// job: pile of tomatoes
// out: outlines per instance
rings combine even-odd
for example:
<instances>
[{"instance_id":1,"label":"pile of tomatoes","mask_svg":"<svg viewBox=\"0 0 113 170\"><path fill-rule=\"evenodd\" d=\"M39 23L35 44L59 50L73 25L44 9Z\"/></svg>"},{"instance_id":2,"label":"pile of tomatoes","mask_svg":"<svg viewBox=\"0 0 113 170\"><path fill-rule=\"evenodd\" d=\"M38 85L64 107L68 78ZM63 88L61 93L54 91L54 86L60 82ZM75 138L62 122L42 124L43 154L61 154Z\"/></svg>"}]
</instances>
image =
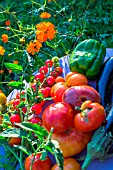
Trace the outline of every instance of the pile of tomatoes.
<instances>
[{"instance_id":1,"label":"pile of tomatoes","mask_svg":"<svg viewBox=\"0 0 113 170\"><path fill-rule=\"evenodd\" d=\"M101 125L105 119L106 114L104 109L101 103L101 99L99 93L92 87L88 85L88 79L83 75L79 73L74 72L70 72L64 77L61 76L63 69L59 66L53 67L58 61L56 57L52 60L46 60L45 65L40 68L38 73L34 76L34 82L30 85L31 93L30 91L31 98L27 98L28 100L26 102L26 90L17 93L15 98L8 103L8 107L13 111L10 117L11 126L15 126L15 123L19 123L23 121L29 121L34 124L38 124L44 127L49 133L53 127L52 140L56 140L59 144L59 148L62 152L64 159L64 170L80 170L80 165L72 156L79 154L86 147L92 136L92 132L101 126ZM37 153L36 155L33 154L27 157L25 161L25 170L30 170L30 166L32 163L32 170L40 169L41 170L60 170L57 164L53 165L48 155L46 160L42 161L39 159L41 154ZM14 144L18 146L21 142L21 138L11 138L9 141L9 145L13 146ZM3 105L6 103L6 98L2 92L0 94L3 99L0 98L0 104ZM46 107L43 112L43 107L48 99L54 101ZM23 101L23 106L21 110L23 115L23 120L20 114L20 110L18 106L22 103ZM26 112L29 115L26 119ZM29 108L26 106L29 102ZM3 123L1 118L0 123Z\"/></svg>"}]
</instances>

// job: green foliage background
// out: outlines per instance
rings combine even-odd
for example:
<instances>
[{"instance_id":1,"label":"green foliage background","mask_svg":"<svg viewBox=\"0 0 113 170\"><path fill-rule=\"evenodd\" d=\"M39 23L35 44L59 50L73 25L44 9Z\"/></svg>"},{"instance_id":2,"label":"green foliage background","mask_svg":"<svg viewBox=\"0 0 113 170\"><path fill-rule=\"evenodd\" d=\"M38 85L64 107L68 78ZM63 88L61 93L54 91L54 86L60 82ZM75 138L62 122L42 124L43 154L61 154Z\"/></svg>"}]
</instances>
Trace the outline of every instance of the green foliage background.
<instances>
[{"instance_id":1,"label":"green foliage background","mask_svg":"<svg viewBox=\"0 0 113 170\"><path fill-rule=\"evenodd\" d=\"M26 71L26 78L29 82L29 75L38 69L42 65L45 60L50 59L54 56L58 56L59 58L71 53L77 44L83 40L91 38L98 40L106 46L106 48L113 48L113 0L71 0L73 1L68 0L62 1L64 0L52 0L50 3L46 0L5 0L1 0L0 3L0 45L4 46L6 50L4 60L1 56L0 61L0 65L3 65L3 62L13 62L13 60L18 60L20 65L24 67L26 66L26 63L29 63L28 67ZM32 30L36 27L34 26L44 20L38 16L44 11L48 12L53 16L46 20L51 22L55 25L57 32L58 32L53 40L43 44L43 48L40 51L35 57L29 55L29 61L24 50L24 46L21 46L19 40L20 38L25 37L28 43L33 37ZM3 74L0 81L10 81L11 79L15 80L19 77L13 73L9 75L5 66L2 67L5 69L5 74ZM1 41L1 34L8 34L9 38L9 42L5 44ZM7 31L5 27L5 20L11 20L11 30ZM3 86L0 86L6 93L8 89L4 90ZM9 58L9 54L11 54Z\"/></svg>"}]
</instances>

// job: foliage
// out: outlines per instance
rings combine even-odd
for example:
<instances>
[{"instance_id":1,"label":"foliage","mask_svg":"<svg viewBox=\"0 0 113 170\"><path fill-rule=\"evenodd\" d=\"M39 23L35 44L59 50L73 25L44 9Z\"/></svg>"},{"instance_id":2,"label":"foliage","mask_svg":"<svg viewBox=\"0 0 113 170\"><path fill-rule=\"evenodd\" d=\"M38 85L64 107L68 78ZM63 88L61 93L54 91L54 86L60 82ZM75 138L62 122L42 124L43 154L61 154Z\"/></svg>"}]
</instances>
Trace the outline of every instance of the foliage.
<instances>
[{"instance_id":1,"label":"foliage","mask_svg":"<svg viewBox=\"0 0 113 170\"><path fill-rule=\"evenodd\" d=\"M61 57L65 55L70 54L76 45L81 41L89 38L93 38L100 41L102 43L108 48L113 48L113 36L112 32L113 14L113 4L112 0L71 0L73 1L67 0L63 1L53 0L37 0L39 1L33 0L26 0L22 1L16 0L13 1L9 0L0 0L0 26L1 24L0 31L1 29L0 36L0 46L3 46L5 50L5 54L0 56L0 67L1 65L0 72L0 82L5 81L4 84L0 83L0 88L8 95L11 90L6 85L5 87L5 82L8 82L12 80L18 80L20 75L11 71L7 69L6 65L3 64L7 62L13 63L14 61L18 61L18 64L26 68L25 72L24 77L27 81L31 81L30 75L35 71L41 66L44 65L44 61L47 59L50 59L55 56ZM56 36L51 40L47 41L43 43L43 47L35 55L31 55L26 52L26 47L29 42L34 39L35 35L35 28L36 24L38 24L43 21L47 21L52 23L55 27L56 31ZM46 19L40 18L40 14L45 11L50 13L51 17ZM8 42L5 43L1 41L1 37L3 34L7 34L9 38L8 37ZM5 24L6 20L10 20L11 25L7 26ZM23 37L26 41L24 43Z\"/></svg>"}]
</instances>

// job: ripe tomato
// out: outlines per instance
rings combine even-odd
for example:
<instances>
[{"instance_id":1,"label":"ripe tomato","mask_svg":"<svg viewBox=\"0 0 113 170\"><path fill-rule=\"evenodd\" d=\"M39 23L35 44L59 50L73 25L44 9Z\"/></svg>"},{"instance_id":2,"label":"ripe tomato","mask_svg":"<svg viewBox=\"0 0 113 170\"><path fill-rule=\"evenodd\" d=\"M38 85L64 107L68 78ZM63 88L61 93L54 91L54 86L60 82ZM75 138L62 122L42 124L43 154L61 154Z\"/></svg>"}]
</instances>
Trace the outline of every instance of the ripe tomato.
<instances>
[{"instance_id":1,"label":"ripe tomato","mask_svg":"<svg viewBox=\"0 0 113 170\"><path fill-rule=\"evenodd\" d=\"M40 67L39 72L45 75L46 74L48 73L48 68L45 64L45 66Z\"/></svg>"},{"instance_id":2,"label":"ripe tomato","mask_svg":"<svg viewBox=\"0 0 113 170\"><path fill-rule=\"evenodd\" d=\"M40 73L37 73L35 76L35 80L37 81L40 80L38 81L43 82L44 78L45 78L44 74Z\"/></svg>"},{"instance_id":3,"label":"ripe tomato","mask_svg":"<svg viewBox=\"0 0 113 170\"><path fill-rule=\"evenodd\" d=\"M76 72L68 72L65 77L65 80L66 82L68 78L74 74L76 74Z\"/></svg>"},{"instance_id":4,"label":"ripe tomato","mask_svg":"<svg viewBox=\"0 0 113 170\"><path fill-rule=\"evenodd\" d=\"M83 75L79 73L76 73L72 75L66 80L66 83L68 87L82 85L88 85L88 82L87 78Z\"/></svg>"},{"instance_id":5,"label":"ripe tomato","mask_svg":"<svg viewBox=\"0 0 113 170\"><path fill-rule=\"evenodd\" d=\"M83 132L87 132L89 131L96 130L102 123L105 119L105 111L103 106L96 102L92 102L88 100L89 101L85 101L81 106L81 113L76 114L74 118L74 126L79 130Z\"/></svg>"},{"instance_id":6,"label":"ripe tomato","mask_svg":"<svg viewBox=\"0 0 113 170\"><path fill-rule=\"evenodd\" d=\"M21 143L21 138L14 137L10 137L12 138L8 141L8 144L11 146L16 145L20 145Z\"/></svg>"},{"instance_id":7,"label":"ripe tomato","mask_svg":"<svg viewBox=\"0 0 113 170\"><path fill-rule=\"evenodd\" d=\"M26 100L24 96L25 95L25 91L22 91L21 94L21 98L24 102ZM20 99L20 92L17 92L16 97L16 99Z\"/></svg>"},{"instance_id":8,"label":"ripe tomato","mask_svg":"<svg viewBox=\"0 0 113 170\"><path fill-rule=\"evenodd\" d=\"M54 76L52 77L57 78L59 75L59 73L53 70L52 72L51 70L50 76Z\"/></svg>"},{"instance_id":9,"label":"ripe tomato","mask_svg":"<svg viewBox=\"0 0 113 170\"><path fill-rule=\"evenodd\" d=\"M53 65L53 61L48 59L48 60L45 61L45 65L49 68L51 68Z\"/></svg>"},{"instance_id":10,"label":"ripe tomato","mask_svg":"<svg viewBox=\"0 0 113 170\"><path fill-rule=\"evenodd\" d=\"M12 124L13 126L14 124L15 123L20 123L21 122L21 118L19 114L12 114L10 117L10 121Z\"/></svg>"},{"instance_id":11,"label":"ripe tomato","mask_svg":"<svg viewBox=\"0 0 113 170\"><path fill-rule=\"evenodd\" d=\"M55 79L55 81L56 83L61 82L65 82L65 79L63 77L59 76Z\"/></svg>"},{"instance_id":12,"label":"ripe tomato","mask_svg":"<svg viewBox=\"0 0 113 170\"><path fill-rule=\"evenodd\" d=\"M29 121L33 124L37 124L42 125L42 120L38 117L34 117Z\"/></svg>"},{"instance_id":13,"label":"ripe tomato","mask_svg":"<svg viewBox=\"0 0 113 170\"><path fill-rule=\"evenodd\" d=\"M91 138L92 134L91 132L84 133L80 131L79 131L75 128L71 128L71 129L62 133L56 133L58 134L53 133L52 138L53 139L57 141L58 141L59 145L59 147L61 150L63 154L64 158L69 157L76 155L82 151L87 145Z\"/></svg>"},{"instance_id":14,"label":"ripe tomato","mask_svg":"<svg viewBox=\"0 0 113 170\"><path fill-rule=\"evenodd\" d=\"M59 73L59 75L62 74L63 70L62 67L55 67L55 71Z\"/></svg>"},{"instance_id":15,"label":"ripe tomato","mask_svg":"<svg viewBox=\"0 0 113 170\"><path fill-rule=\"evenodd\" d=\"M38 103L34 104L31 108L31 111L35 114L40 114L42 111L42 107L40 103Z\"/></svg>"},{"instance_id":16,"label":"ripe tomato","mask_svg":"<svg viewBox=\"0 0 113 170\"><path fill-rule=\"evenodd\" d=\"M49 132L53 126L54 129L54 133L58 133L63 132L72 126L73 122L73 120L74 116L73 111L70 105L64 102L56 102L58 103L53 103L46 108L43 113L42 118L42 122L45 127Z\"/></svg>"},{"instance_id":17,"label":"ripe tomato","mask_svg":"<svg viewBox=\"0 0 113 170\"><path fill-rule=\"evenodd\" d=\"M64 162L63 170L81 170L80 164L78 163L76 159L72 158L66 158L65 157ZM59 166L56 164L55 163L51 170L60 170Z\"/></svg>"},{"instance_id":18,"label":"ripe tomato","mask_svg":"<svg viewBox=\"0 0 113 170\"><path fill-rule=\"evenodd\" d=\"M2 104L2 105L6 104L7 99L4 93L0 90L0 104Z\"/></svg>"},{"instance_id":19,"label":"ripe tomato","mask_svg":"<svg viewBox=\"0 0 113 170\"><path fill-rule=\"evenodd\" d=\"M55 82L55 78L52 76L48 76L46 80L47 85L49 86L53 86Z\"/></svg>"},{"instance_id":20,"label":"ripe tomato","mask_svg":"<svg viewBox=\"0 0 113 170\"><path fill-rule=\"evenodd\" d=\"M61 102L62 100L62 96L66 89L67 91L68 88L65 82L59 82L55 84L54 85L51 89L51 94L50 92L52 99L53 97L53 101L56 102Z\"/></svg>"},{"instance_id":21,"label":"ripe tomato","mask_svg":"<svg viewBox=\"0 0 113 170\"><path fill-rule=\"evenodd\" d=\"M25 163L25 170L32 170L30 169L35 170L51 170L52 164L52 163L49 157L47 155L46 160L42 160L44 161L40 160L41 154L42 153L39 153L34 156L34 154L31 155L26 158Z\"/></svg>"},{"instance_id":22,"label":"ripe tomato","mask_svg":"<svg viewBox=\"0 0 113 170\"><path fill-rule=\"evenodd\" d=\"M101 101L101 99L99 93L92 87L87 85L82 85L78 86L74 86L69 88L63 93L62 100L63 101L68 103L75 107L75 106L79 106L80 107L84 101L89 100L93 101L91 102L96 102L100 103Z\"/></svg>"}]
</instances>

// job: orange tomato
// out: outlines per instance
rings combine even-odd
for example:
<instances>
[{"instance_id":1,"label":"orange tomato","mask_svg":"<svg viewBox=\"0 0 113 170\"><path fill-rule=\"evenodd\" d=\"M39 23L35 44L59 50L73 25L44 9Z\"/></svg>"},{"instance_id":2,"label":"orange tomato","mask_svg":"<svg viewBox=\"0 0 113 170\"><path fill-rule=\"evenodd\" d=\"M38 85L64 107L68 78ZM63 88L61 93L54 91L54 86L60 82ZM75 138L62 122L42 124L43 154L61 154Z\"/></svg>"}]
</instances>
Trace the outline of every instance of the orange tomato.
<instances>
[{"instance_id":1,"label":"orange tomato","mask_svg":"<svg viewBox=\"0 0 113 170\"><path fill-rule=\"evenodd\" d=\"M65 157L64 162L63 170L81 170L81 166L80 165L77 161L76 159L72 158L66 158ZM60 170L59 166L56 164L52 167L52 169L50 170Z\"/></svg>"},{"instance_id":2,"label":"orange tomato","mask_svg":"<svg viewBox=\"0 0 113 170\"><path fill-rule=\"evenodd\" d=\"M79 73L78 73L71 75L66 81L66 83L68 87L82 85L88 85L88 81L86 77L83 75Z\"/></svg>"},{"instance_id":3,"label":"orange tomato","mask_svg":"<svg viewBox=\"0 0 113 170\"><path fill-rule=\"evenodd\" d=\"M59 76L55 79L55 81L56 83L61 82L65 82L65 79L63 77Z\"/></svg>"},{"instance_id":4,"label":"orange tomato","mask_svg":"<svg viewBox=\"0 0 113 170\"><path fill-rule=\"evenodd\" d=\"M66 83L64 82L59 82L55 84L54 84L51 89L50 94L52 98L54 95L54 91L61 86L63 86L67 87Z\"/></svg>"},{"instance_id":5,"label":"orange tomato","mask_svg":"<svg viewBox=\"0 0 113 170\"><path fill-rule=\"evenodd\" d=\"M65 81L67 81L68 78L74 74L78 73L76 72L70 72L68 73L67 73L65 77Z\"/></svg>"},{"instance_id":6,"label":"orange tomato","mask_svg":"<svg viewBox=\"0 0 113 170\"><path fill-rule=\"evenodd\" d=\"M7 99L4 93L0 90L0 104L2 105L6 104Z\"/></svg>"},{"instance_id":7,"label":"orange tomato","mask_svg":"<svg viewBox=\"0 0 113 170\"><path fill-rule=\"evenodd\" d=\"M15 137L11 137L11 138L8 142L9 145L14 146L12 145L17 145L21 144L21 138Z\"/></svg>"}]
</instances>

